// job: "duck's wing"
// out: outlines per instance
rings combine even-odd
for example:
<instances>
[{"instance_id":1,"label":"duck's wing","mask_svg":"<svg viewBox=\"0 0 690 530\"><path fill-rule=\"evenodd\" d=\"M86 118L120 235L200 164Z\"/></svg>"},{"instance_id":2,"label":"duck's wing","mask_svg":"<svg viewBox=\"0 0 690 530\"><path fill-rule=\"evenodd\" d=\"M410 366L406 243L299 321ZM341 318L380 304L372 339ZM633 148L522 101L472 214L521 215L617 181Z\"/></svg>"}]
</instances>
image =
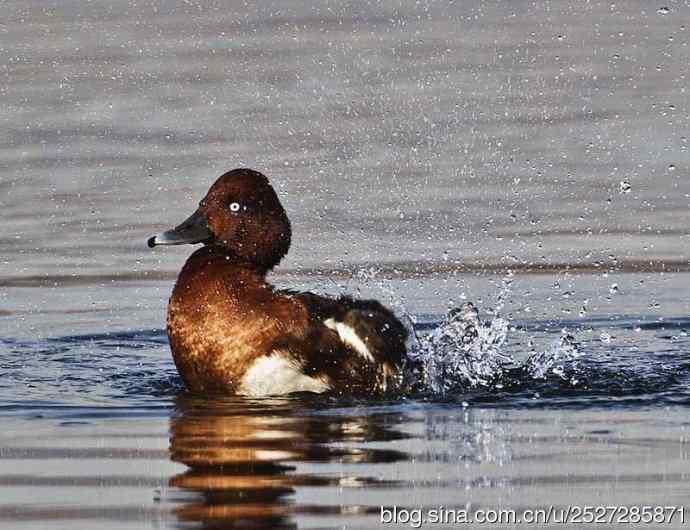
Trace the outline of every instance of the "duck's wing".
<instances>
[{"instance_id":1,"label":"duck's wing","mask_svg":"<svg viewBox=\"0 0 690 530\"><path fill-rule=\"evenodd\" d=\"M333 299L309 293L298 293L294 295L304 304L315 323L336 332L340 341L369 363L376 365L385 365L390 369L399 369L406 358L406 348L407 330L391 311L376 300L358 300L345 296Z\"/></svg>"},{"instance_id":2,"label":"duck's wing","mask_svg":"<svg viewBox=\"0 0 690 530\"><path fill-rule=\"evenodd\" d=\"M347 297L332 299L309 293L278 291L279 297L271 297L271 321L278 323L267 335L270 339L264 350L271 353L261 360L267 367L255 370L261 378L259 382L252 380L253 387L245 393L256 393L254 388L268 392L287 392L304 390L317 392L326 391L367 394L397 388L402 378L407 331L389 310L376 301L357 300ZM274 381L278 370L273 368L274 363L281 363L282 381Z\"/></svg>"}]
</instances>

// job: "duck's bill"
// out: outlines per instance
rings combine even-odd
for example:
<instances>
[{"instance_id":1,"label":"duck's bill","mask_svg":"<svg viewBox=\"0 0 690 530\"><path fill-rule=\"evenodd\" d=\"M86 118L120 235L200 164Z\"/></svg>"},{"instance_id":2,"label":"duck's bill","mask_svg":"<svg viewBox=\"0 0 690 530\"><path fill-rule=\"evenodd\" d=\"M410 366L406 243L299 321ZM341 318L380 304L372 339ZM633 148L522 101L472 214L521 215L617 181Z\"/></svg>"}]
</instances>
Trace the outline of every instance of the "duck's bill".
<instances>
[{"instance_id":1,"label":"duck's bill","mask_svg":"<svg viewBox=\"0 0 690 530\"><path fill-rule=\"evenodd\" d=\"M148 239L148 246L152 248L159 245L176 245L202 243L208 241L212 238L212 234L208 226L208 222L205 216L201 212L197 211L182 223L173 229L158 234Z\"/></svg>"}]
</instances>

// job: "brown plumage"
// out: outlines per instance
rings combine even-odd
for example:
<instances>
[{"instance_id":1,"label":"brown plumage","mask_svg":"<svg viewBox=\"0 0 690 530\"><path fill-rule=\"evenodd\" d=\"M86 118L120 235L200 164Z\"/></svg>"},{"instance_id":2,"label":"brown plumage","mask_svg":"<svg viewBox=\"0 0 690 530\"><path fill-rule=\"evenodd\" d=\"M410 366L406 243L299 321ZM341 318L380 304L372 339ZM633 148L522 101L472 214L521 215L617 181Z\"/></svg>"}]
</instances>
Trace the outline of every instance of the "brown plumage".
<instances>
[{"instance_id":1,"label":"brown plumage","mask_svg":"<svg viewBox=\"0 0 690 530\"><path fill-rule=\"evenodd\" d=\"M194 243L205 243L187 261L178 278L169 303L167 329L174 361L186 386L192 391L236 393L259 395L305 390L350 393L379 392L396 387L405 357L406 330L392 312L376 301L344 297L332 299L313 294L275 290L266 280L266 275L288 251L291 235L289 220L267 178L258 172L247 169L236 169L221 176L213 185L195 213L178 227L150 239L148 245Z\"/></svg>"}]
</instances>

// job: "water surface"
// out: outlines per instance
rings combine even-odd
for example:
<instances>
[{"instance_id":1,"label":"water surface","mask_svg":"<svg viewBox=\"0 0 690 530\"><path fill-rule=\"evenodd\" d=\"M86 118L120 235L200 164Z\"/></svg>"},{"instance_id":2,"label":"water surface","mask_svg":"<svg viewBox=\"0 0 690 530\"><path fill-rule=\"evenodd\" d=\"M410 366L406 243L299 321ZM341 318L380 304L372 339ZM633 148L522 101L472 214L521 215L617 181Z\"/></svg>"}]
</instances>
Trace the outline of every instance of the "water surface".
<instances>
[{"instance_id":1,"label":"water surface","mask_svg":"<svg viewBox=\"0 0 690 530\"><path fill-rule=\"evenodd\" d=\"M489 350L483 359L494 374L474 386L459 372L444 372L448 385L442 393L428 385L406 394L378 400L306 395L280 399L202 398L185 394L170 358L165 333L161 328L37 338L2 338L3 372L0 399L4 428L0 438L0 487L4 490L0 519L13 528L106 526L120 528L200 526L206 528L373 528L379 526L381 505L421 509L537 509L555 505L643 504L684 505L689 495L690 318L667 316L667 311L680 313L678 302L641 310L626 302L641 297L634 289L645 279L622 273L615 294L597 297L593 277L513 276L507 291L505 278L492 279L463 277L443 284L447 294L487 289L481 316L487 326L497 319L488 310L503 305L509 327L499 352L508 364L494 364ZM445 315L427 311L419 286L434 283L430 280L387 281L368 284L381 298L393 293L403 294L420 339L440 328ZM544 301L544 310L558 318L516 318L508 309L525 312L514 301ZM673 299L679 285L687 284L687 274L676 274L648 288ZM557 346L566 332L575 337L576 351ZM119 286L122 297L148 291L140 286ZM588 297L592 314L573 314L582 305L578 297ZM598 305L605 304L606 317L597 316ZM149 296L164 288L156 285Z\"/></svg>"}]
</instances>

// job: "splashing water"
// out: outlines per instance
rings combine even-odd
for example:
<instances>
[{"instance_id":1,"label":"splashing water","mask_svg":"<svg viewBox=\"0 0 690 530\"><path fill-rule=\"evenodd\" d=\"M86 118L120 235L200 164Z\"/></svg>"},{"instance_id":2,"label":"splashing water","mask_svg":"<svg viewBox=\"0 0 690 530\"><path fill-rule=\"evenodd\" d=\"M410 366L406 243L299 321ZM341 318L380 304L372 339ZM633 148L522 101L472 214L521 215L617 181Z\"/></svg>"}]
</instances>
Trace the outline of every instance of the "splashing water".
<instances>
[{"instance_id":1,"label":"splashing water","mask_svg":"<svg viewBox=\"0 0 690 530\"><path fill-rule=\"evenodd\" d=\"M480 320L477 308L471 302L467 302L458 309L451 310L441 324L426 335L418 339L416 346L408 355L417 368L413 377L419 379L420 389L442 397L476 388L503 388L507 376L519 373L530 379L544 380L553 374L572 385L577 385L579 369L578 360L583 354L572 336L565 334L542 352L534 352L521 364L505 348L510 328L509 321L499 316L495 309L493 319L486 322Z\"/></svg>"},{"instance_id":2,"label":"splashing water","mask_svg":"<svg viewBox=\"0 0 690 530\"><path fill-rule=\"evenodd\" d=\"M551 373L574 385L580 383L577 374L580 370L578 359L582 356L582 352L575 341L572 335L565 334L552 343L548 350L544 352L534 353L526 360L523 369L534 379L546 379Z\"/></svg>"},{"instance_id":3,"label":"splashing water","mask_svg":"<svg viewBox=\"0 0 690 530\"><path fill-rule=\"evenodd\" d=\"M459 391L478 386L489 386L499 378L507 367L514 363L512 357L500 351L506 339L508 331L508 321L499 317L495 318L488 323L480 321L477 310L471 302L467 302L459 309L451 310L444 321L427 335L420 338L416 349L411 351L409 355L413 361L420 364L424 387L433 393L444 395L450 392Z\"/></svg>"},{"instance_id":4,"label":"splashing water","mask_svg":"<svg viewBox=\"0 0 690 530\"><path fill-rule=\"evenodd\" d=\"M444 320L427 334L420 337L417 333L417 318L407 310L403 299L399 296L389 280L379 278L376 268L358 269L355 276L359 281L375 283L379 289L386 293L389 303L400 317L410 333L408 343L408 356L411 361L405 387L413 392L430 393L437 396L446 396L480 388L503 388L504 382L517 373L530 379L543 380L553 375L573 385L579 383L577 359L581 356L581 352L573 337L565 334L542 352L534 352L521 364L505 349L510 327L509 321L500 316L512 289L514 274L511 270L502 278L494 309L487 310L490 320L480 321L478 308L471 302L466 302L459 308L451 309Z\"/></svg>"},{"instance_id":5,"label":"splashing water","mask_svg":"<svg viewBox=\"0 0 690 530\"><path fill-rule=\"evenodd\" d=\"M501 377L515 362L512 356L502 351L508 335L509 322L499 316L511 289L513 274L509 271L502 281L495 308L492 312L493 318L486 323L480 320L478 310L472 302L466 302L461 307L450 310L444 321L427 335L419 338L410 350L408 355L419 367L415 376L419 379L423 390L442 396L478 387L487 387L495 384Z\"/></svg>"}]
</instances>

